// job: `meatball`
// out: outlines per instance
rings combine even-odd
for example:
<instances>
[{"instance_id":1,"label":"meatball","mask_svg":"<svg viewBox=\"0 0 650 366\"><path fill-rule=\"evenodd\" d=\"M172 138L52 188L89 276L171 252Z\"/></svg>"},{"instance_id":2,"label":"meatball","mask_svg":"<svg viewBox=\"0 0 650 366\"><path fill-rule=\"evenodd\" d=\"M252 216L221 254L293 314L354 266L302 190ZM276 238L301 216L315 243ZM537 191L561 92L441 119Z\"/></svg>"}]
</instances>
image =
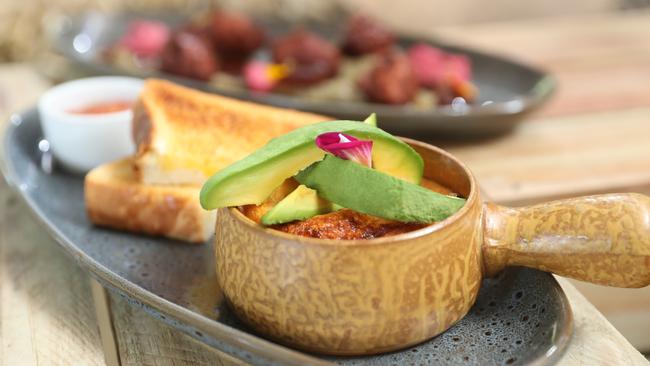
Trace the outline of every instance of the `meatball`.
<instances>
[{"instance_id":1,"label":"meatball","mask_svg":"<svg viewBox=\"0 0 650 366\"><path fill-rule=\"evenodd\" d=\"M222 67L225 71L239 74L249 56L264 44L264 33L262 29L254 23L252 19L244 14L233 12L216 11L211 16L208 29L211 39L220 59Z\"/></svg>"},{"instance_id":2,"label":"meatball","mask_svg":"<svg viewBox=\"0 0 650 366\"><path fill-rule=\"evenodd\" d=\"M219 53L221 57L247 57L263 45L264 38L264 34L261 28L254 23L251 18L243 14L232 12L217 11L212 14L210 21L210 26L209 30L215 47Z\"/></svg>"},{"instance_id":3,"label":"meatball","mask_svg":"<svg viewBox=\"0 0 650 366\"><path fill-rule=\"evenodd\" d=\"M401 53L391 53L382 58L377 65L364 77L359 81L359 85L369 101L394 105L405 104L413 100L419 89L418 81L416 76L407 57Z\"/></svg>"},{"instance_id":4,"label":"meatball","mask_svg":"<svg viewBox=\"0 0 650 366\"><path fill-rule=\"evenodd\" d=\"M408 56L412 66L421 86L425 88L431 88L436 94L440 105L450 104L456 97L462 97L467 103L471 103L475 100L477 93L477 87L471 82L472 76L471 60L465 55L448 53L441 49L425 44L417 44L408 49Z\"/></svg>"},{"instance_id":5,"label":"meatball","mask_svg":"<svg viewBox=\"0 0 650 366\"><path fill-rule=\"evenodd\" d=\"M356 14L349 18L342 47L344 53L351 56L357 56L372 53L380 53L385 52L391 49L395 41L395 37L393 33L374 20L362 15Z\"/></svg>"},{"instance_id":6,"label":"meatball","mask_svg":"<svg viewBox=\"0 0 650 366\"><path fill-rule=\"evenodd\" d=\"M335 76L338 72L340 61L340 53L337 47L330 42L315 34L305 30L299 29L280 39L275 42L272 50L274 61L279 63L288 64L291 70L285 81L290 84L295 84L306 85L315 83Z\"/></svg>"},{"instance_id":7,"label":"meatball","mask_svg":"<svg viewBox=\"0 0 650 366\"><path fill-rule=\"evenodd\" d=\"M172 34L161 55L161 69L166 72L185 77L201 80L209 80L218 70L218 62L214 54L212 46L206 36L198 28L184 28L176 31Z\"/></svg>"}]
</instances>

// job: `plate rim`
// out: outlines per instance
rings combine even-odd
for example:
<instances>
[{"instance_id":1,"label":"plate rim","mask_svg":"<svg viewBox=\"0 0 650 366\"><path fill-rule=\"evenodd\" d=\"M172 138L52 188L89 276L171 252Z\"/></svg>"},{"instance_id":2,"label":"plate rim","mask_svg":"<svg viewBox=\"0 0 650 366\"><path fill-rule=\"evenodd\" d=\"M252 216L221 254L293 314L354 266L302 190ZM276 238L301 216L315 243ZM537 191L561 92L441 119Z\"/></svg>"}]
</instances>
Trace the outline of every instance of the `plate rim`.
<instances>
[{"instance_id":1,"label":"plate rim","mask_svg":"<svg viewBox=\"0 0 650 366\"><path fill-rule=\"evenodd\" d=\"M13 163L8 156L9 146L15 143L12 137L23 123L38 123L39 119L37 108L33 107L20 112L11 114L2 134L2 149L0 149L0 172L10 189L17 194L33 216L63 250L81 268L115 293L126 298L130 305L139 305L157 319L173 326L187 335L240 360L260 365L291 365L300 366L305 365L330 366L336 364L300 351L229 326L183 307L157 295L111 271L79 248L60 231L40 209L38 205L20 187L19 178ZM554 290L561 301L563 328L553 347L528 363L539 366L555 364L569 347L574 331L574 319L571 305L565 293L553 275L546 273L552 282ZM171 320L183 323L235 349L231 350L211 343L194 332L172 325ZM156 315L166 315L167 322ZM24 122L31 119L33 122Z\"/></svg>"}]
</instances>

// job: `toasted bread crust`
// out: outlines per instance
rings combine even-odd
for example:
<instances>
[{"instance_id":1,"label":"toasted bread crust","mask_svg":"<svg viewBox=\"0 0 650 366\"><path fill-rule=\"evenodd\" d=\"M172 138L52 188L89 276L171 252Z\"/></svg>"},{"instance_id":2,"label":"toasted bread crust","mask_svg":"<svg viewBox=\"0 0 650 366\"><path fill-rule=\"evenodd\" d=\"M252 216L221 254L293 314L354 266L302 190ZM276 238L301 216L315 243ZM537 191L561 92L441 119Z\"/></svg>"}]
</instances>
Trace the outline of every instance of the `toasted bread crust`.
<instances>
[{"instance_id":1,"label":"toasted bread crust","mask_svg":"<svg viewBox=\"0 0 650 366\"><path fill-rule=\"evenodd\" d=\"M94 224L115 229L158 236L164 236L194 243L203 243L211 237L214 229L215 213L203 210L198 203L199 186L147 186L138 182L134 174L132 159L126 159L120 161L103 165L90 171L85 178L85 199L88 216Z\"/></svg>"},{"instance_id":2,"label":"toasted bread crust","mask_svg":"<svg viewBox=\"0 0 650 366\"><path fill-rule=\"evenodd\" d=\"M146 81L145 86L135 108L133 128L133 136L137 146L137 150L135 162L140 180L147 184L201 184L211 175L228 165L244 157L262 146L272 138L286 133L296 128L330 119L324 116L256 104L201 92L160 80L151 79Z\"/></svg>"},{"instance_id":3,"label":"toasted bread crust","mask_svg":"<svg viewBox=\"0 0 650 366\"><path fill-rule=\"evenodd\" d=\"M132 132L133 140L136 145L136 156L141 155L147 152L147 150L151 148L151 139L153 135L152 131L153 127L149 115L145 106L146 102L141 99L139 99L133 107L133 119Z\"/></svg>"}]
</instances>

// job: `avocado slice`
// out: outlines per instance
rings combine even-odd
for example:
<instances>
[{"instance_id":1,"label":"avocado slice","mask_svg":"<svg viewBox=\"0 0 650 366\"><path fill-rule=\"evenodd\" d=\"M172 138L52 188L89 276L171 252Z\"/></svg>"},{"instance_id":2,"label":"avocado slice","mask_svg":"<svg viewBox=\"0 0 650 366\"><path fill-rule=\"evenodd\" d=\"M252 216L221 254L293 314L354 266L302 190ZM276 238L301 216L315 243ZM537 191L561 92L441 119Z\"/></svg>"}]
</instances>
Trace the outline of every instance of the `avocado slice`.
<instances>
[{"instance_id":1,"label":"avocado slice","mask_svg":"<svg viewBox=\"0 0 650 366\"><path fill-rule=\"evenodd\" d=\"M313 164L299 173L295 178L302 184L317 191L319 196L345 207L359 212L397 221L427 223L443 220L458 211L465 203L465 199L443 195L420 186L391 176L349 160L344 160L328 154L322 161Z\"/></svg>"},{"instance_id":2,"label":"avocado slice","mask_svg":"<svg viewBox=\"0 0 650 366\"><path fill-rule=\"evenodd\" d=\"M364 123L368 124L374 127L377 127L377 120L376 113L372 113L371 115L367 117L364 121Z\"/></svg>"},{"instance_id":3,"label":"avocado slice","mask_svg":"<svg viewBox=\"0 0 650 366\"><path fill-rule=\"evenodd\" d=\"M360 139L373 140L373 165L375 169L398 178L417 184L422 179L423 161L417 152L404 142L384 131L368 124L355 121L333 121L310 125L292 131L269 141L266 145L245 158L234 163L212 176L203 186L200 195L200 201L203 208L208 209L249 204L258 204L264 201L274 189L285 180L311 164L322 159L325 153L317 147L314 141L319 134L326 132L342 132Z\"/></svg>"},{"instance_id":4,"label":"avocado slice","mask_svg":"<svg viewBox=\"0 0 650 366\"><path fill-rule=\"evenodd\" d=\"M310 217L335 211L342 208L339 206L319 197L316 191L309 188L301 184L291 193L279 202L261 218L261 222L265 225L272 225L310 218Z\"/></svg>"},{"instance_id":5,"label":"avocado slice","mask_svg":"<svg viewBox=\"0 0 650 366\"><path fill-rule=\"evenodd\" d=\"M294 191L279 202L261 218L261 222L265 225L272 225L310 218L310 217L327 213L341 209L343 207L325 200L318 196L317 192L303 185L299 185ZM364 120L365 123L375 127L377 126L376 114L372 113L369 117Z\"/></svg>"}]
</instances>

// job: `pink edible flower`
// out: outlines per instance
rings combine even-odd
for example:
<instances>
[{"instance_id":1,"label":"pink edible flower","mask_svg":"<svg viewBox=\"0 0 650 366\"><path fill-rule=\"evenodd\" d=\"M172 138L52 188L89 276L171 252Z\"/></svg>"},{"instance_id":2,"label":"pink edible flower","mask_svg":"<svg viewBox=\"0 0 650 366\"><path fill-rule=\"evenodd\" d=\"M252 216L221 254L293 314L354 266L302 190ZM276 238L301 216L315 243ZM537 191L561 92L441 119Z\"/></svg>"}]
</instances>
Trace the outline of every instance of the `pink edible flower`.
<instances>
[{"instance_id":1,"label":"pink edible flower","mask_svg":"<svg viewBox=\"0 0 650 366\"><path fill-rule=\"evenodd\" d=\"M408 56L414 71L421 85L427 87L432 87L441 86L448 83L452 80L468 82L472 79L471 63L468 57L464 55L448 53L438 48L425 44L421 43L413 46L408 50Z\"/></svg>"},{"instance_id":2,"label":"pink edible flower","mask_svg":"<svg viewBox=\"0 0 650 366\"><path fill-rule=\"evenodd\" d=\"M340 158L347 160L351 160L368 167L372 167L372 148L373 142L369 140L361 140L349 135L337 132L328 132L319 135L315 140L316 144L319 148Z\"/></svg>"},{"instance_id":3,"label":"pink edible flower","mask_svg":"<svg viewBox=\"0 0 650 366\"><path fill-rule=\"evenodd\" d=\"M245 83L248 88L255 91L266 92L272 89L275 85L289 74L289 69L286 65L280 64L274 64L262 61L254 60L245 65L243 73Z\"/></svg>"},{"instance_id":4,"label":"pink edible flower","mask_svg":"<svg viewBox=\"0 0 650 366\"><path fill-rule=\"evenodd\" d=\"M157 56L161 53L169 38L170 34L169 28L163 23L155 21L139 20L130 23L126 32L117 43L139 57L148 58Z\"/></svg>"}]
</instances>

